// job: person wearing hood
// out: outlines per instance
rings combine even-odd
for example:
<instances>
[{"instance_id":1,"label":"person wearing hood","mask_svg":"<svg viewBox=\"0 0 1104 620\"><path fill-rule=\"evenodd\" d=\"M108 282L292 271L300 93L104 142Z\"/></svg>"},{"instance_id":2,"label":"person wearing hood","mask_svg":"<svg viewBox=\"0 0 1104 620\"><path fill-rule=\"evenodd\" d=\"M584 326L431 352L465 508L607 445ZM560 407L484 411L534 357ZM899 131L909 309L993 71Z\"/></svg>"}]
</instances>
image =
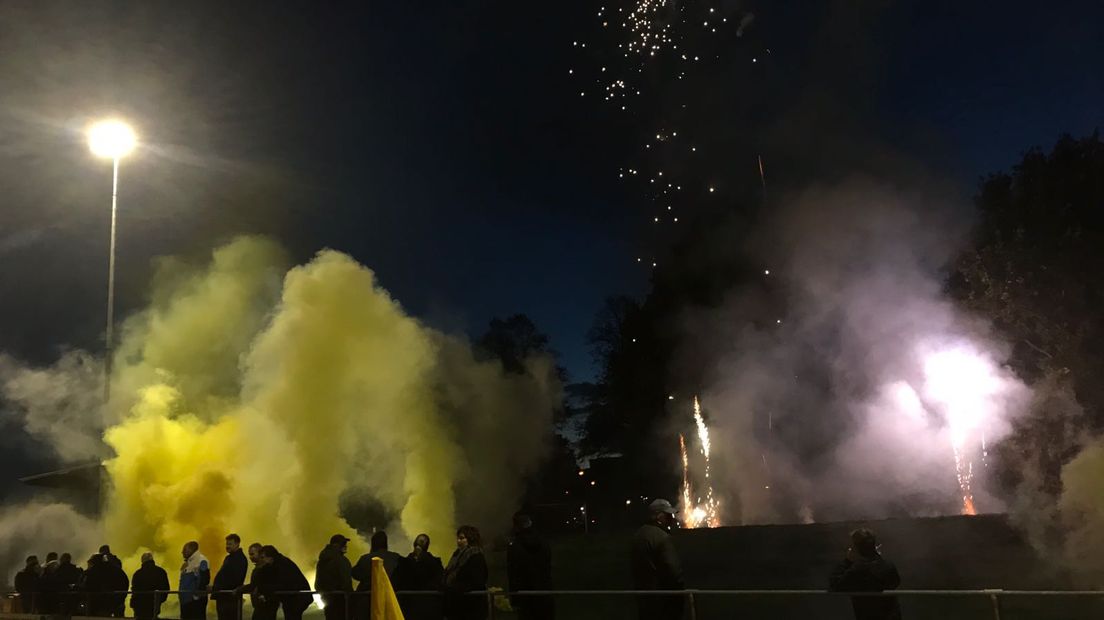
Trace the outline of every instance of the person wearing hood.
<instances>
[{"instance_id":1,"label":"person wearing hood","mask_svg":"<svg viewBox=\"0 0 1104 620\"><path fill-rule=\"evenodd\" d=\"M103 557L104 561L122 570L122 562L118 557L111 552L109 545L104 545L100 546L99 553Z\"/></svg>"},{"instance_id":2,"label":"person wearing hood","mask_svg":"<svg viewBox=\"0 0 1104 620\"><path fill-rule=\"evenodd\" d=\"M235 591L244 584L248 567L248 562L241 548L241 538L234 532L225 537L225 547L227 555L216 574L210 587L211 597L216 603L216 612L218 620L236 620L240 619L241 596L230 591Z\"/></svg>"},{"instance_id":3,"label":"person wearing hood","mask_svg":"<svg viewBox=\"0 0 1104 620\"><path fill-rule=\"evenodd\" d=\"M380 558L388 577L393 583L396 570L401 559L400 555L388 549L388 538L385 531L379 530L374 533L370 540L370 551L360 557L351 572L352 577L358 581L355 603L356 617L366 619L370 616L371 596L371 567L373 558Z\"/></svg>"},{"instance_id":4,"label":"person wearing hood","mask_svg":"<svg viewBox=\"0 0 1104 620\"><path fill-rule=\"evenodd\" d=\"M507 549L507 566L508 588L510 592L547 590L551 589L551 549L547 542L540 536L533 524L531 517L519 512L513 517L513 536ZM517 596L511 593L510 600L511 606L516 610L519 620L551 620L554 616L554 599L549 596Z\"/></svg>"},{"instance_id":5,"label":"person wearing hood","mask_svg":"<svg viewBox=\"0 0 1104 620\"><path fill-rule=\"evenodd\" d=\"M179 580L180 614L182 620L205 620L208 600L208 586L210 582L210 571L208 559L199 550L199 542L191 541L184 545L182 549L183 563L181 567Z\"/></svg>"},{"instance_id":6,"label":"person wearing hood","mask_svg":"<svg viewBox=\"0 0 1104 620\"><path fill-rule=\"evenodd\" d=\"M435 592L440 590L444 570L442 560L429 552L431 538L425 533L417 535L413 543L413 551L401 561L395 572L394 588L398 591L427 592ZM442 606L440 597L422 594L399 595L399 603L407 620L440 620L442 616Z\"/></svg>"},{"instance_id":7,"label":"person wearing hood","mask_svg":"<svg viewBox=\"0 0 1104 620\"><path fill-rule=\"evenodd\" d=\"M37 601L40 591L41 569L37 555L31 555L26 558L25 568L17 573L14 580L14 587L19 596L20 611L27 614L36 612L38 607Z\"/></svg>"},{"instance_id":8,"label":"person wearing hood","mask_svg":"<svg viewBox=\"0 0 1104 620\"><path fill-rule=\"evenodd\" d=\"M327 620L345 620L348 601L348 593L352 592L352 566L346 555L350 539L340 534L334 534L327 545L321 550L316 567L315 590L319 591L324 604L323 610Z\"/></svg>"},{"instance_id":9,"label":"person wearing hood","mask_svg":"<svg viewBox=\"0 0 1104 620\"><path fill-rule=\"evenodd\" d=\"M875 535L870 529L860 528L850 534L851 544L847 551L845 559L835 568L829 579L829 590L837 592L879 592L896 589L900 584L900 576L894 564L883 558L880 553ZM854 596L851 601L856 620L901 620L901 611L896 596Z\"/></svg>"},{"instance_id":10,"label":"person wearing hood","mask_svg":"<svg viewBox=\"0 0 1104 620\"><path fill-rule=\"evenodd\" d=\"M674 522L675 510L666 499L657 499L649 505L649 519L633 536L631 550L632 570L635 590L681 590L685 587L680 562L668 531ZM638 617L642 620L677 620L683 617L684 601L681 595L638 596Z\"/></svg>"},{"instance_id":11,"label":"person wearing hood","mask_svg":"<svg viewBox=\"0 0 1104 620\"><path fill-rule=\"evenodd\" d=\"M457 547L444 571L444 598L445 617L450 620L484 620L488 613L485 597L467 593L487 590L488 566L482 550L480 533L475 527L468 525L460 527L457 532Z\"/></svg>"},{"instance_id":12,"label":"person wearing hood","mask_svg":"<svg viewBox=\"0 0 1104 620\"><path fill-rule=\"evenodd\" d=\"M130 584L129 579L121 567L109 562L102 553L89 558L88 567L84 574L83 585L84 591L88 593L88 615L123 617L125 613L125 603Z\"/></svg>"},{"instance_id":13,"label":"person wearing hood","mask_svg":"<svg viewBox=\"0 0 1104 620\"><path fill-rule=\"evenodd\" d=\"M159 617L161 607L167 598L171 586L166 571L155 563L152 553L146 552L141 557L141 566L133 575L131 582L133 593L131 597L130 606L133 610L135 618L139 620L151 620Z\"/></svg>"},{"instance_id":14,"label":"person wearing hood","mask_svg":"<svg viewBox=\"0 0 1104 620\"><path fill-rule=\"evenodd\" d=\"M46 563L43 569L39 584L40 593L39 598L39 612L44 615L58 614L60 596L62 589L58 576L59 561L57 552L49 552L46 557Z\"/></svg>"}]
</instances>

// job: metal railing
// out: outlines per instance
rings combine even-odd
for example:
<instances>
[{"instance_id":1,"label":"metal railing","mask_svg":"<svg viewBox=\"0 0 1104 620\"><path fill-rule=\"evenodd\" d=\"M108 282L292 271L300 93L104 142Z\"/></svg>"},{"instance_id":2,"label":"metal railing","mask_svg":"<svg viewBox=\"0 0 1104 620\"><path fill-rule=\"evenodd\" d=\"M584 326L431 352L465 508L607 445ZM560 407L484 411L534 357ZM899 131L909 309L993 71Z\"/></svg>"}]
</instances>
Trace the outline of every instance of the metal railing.
<instances>
[{"instance_id":1,"label":"metal railing","mask_svg":"<svg viewBox=\"0 0 1104 620\"><path fill-rule=\"evenodd\" d=\"M497 602L501 598L607 597L630 597L638 600L653 597L680 597L684 600L685 619L698 620L701 599L710 597L763 598L794 597L865 598L906 597L931 598L935 597L980 598L987 602L993 620L1002 620L1002 599L1021 597L1096 599L1104 605L1104 591L1088 590L1012 590L994 589L972 590L897 590L882 592L834 592L822 590L746 590L712 589L658 590L571 590L509 591L493 589L467 592L455 596L483 598L487 607L488 618L494 620L500 612ZM105 606L112 612L124 607L126 596L151 597L150 614L134 615L139 618L157 618L165 601L172 595L197 593L174 590L142 591L61 592L51 593L58 600L77 604L60 606L61 614L56 610L45 612L35 611L35 605L45 598L41 592L31 599L31 610L20 613L0 613L0 619L23 620L48 616L89 617L119 617L112 614L92 614L94 600L98 606L107 601L122 600ZM354 603L371 595L370 591L332 591L300 590L257 593L225 590L199 593L201 597L210 598L211 594L229 595L236 604L237 620L242 620L245 597L271 596L277 599L267 604L284 605L284 597L309 594L315 604L322 597L328 598L340 596L343 603L345 620L352 620L357 613ZM443 591L397 591L396 596L408 601L413 597L443 597ZM0 592L0 598L20 599L17 592Z\"/></svg>"}]
</instances>

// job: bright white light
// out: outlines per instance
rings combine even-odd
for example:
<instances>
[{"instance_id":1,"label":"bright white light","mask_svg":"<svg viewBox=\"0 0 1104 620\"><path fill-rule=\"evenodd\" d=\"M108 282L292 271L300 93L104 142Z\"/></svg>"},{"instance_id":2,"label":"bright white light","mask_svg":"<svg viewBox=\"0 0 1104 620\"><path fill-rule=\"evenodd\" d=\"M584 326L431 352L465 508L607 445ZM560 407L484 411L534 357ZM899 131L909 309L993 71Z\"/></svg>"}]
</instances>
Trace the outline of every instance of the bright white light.
<instances>
[{"instance_id":1,"label":"bright white light","mask_svg":"<svg viewBox=\"0 0 1104 620\"><path fill-rule=\"evenodd\" d=\"M119 120L112 119L98 122L90 126L87 131L88 144L91 151L95 156L114 159L123 157L133 150L137 141L135 133L129 125Z\"/></svg>"},{"instance_id":2,"label":"bright white light","mask_svg":"<svg viewBox=\"0 0 1104 620\"><path fill-rule=\"evenodd\" d=\"M967 435L982 429L992 408L991 399L1000 392L1001 382L995 371L995 367L991 359L969 346L961 345L929 353L923 358L924 386L924 396L941 405L950 429L952 442L957 446L961 446Z\"/></svg>"}]
</instances>

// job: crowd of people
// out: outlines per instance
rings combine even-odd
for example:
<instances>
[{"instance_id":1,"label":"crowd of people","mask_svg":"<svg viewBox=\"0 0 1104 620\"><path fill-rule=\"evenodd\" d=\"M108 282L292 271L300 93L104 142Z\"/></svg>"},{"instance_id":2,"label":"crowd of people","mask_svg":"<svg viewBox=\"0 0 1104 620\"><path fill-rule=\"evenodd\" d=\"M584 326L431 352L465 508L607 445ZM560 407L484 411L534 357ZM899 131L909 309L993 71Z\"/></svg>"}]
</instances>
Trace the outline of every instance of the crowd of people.
<instances>
[{"instance_id":1,"label":"crowd of people","mask_svg":"<svg viewBox=\"0 0 1104 620\"><path fill-rule=\"evenodd\" d=\"M487 600L481 593L487 589L488 568L478 528L464 525L457 530L457 547L447 564L430 552L430 536L421 533L414 539L412 551L406 557L388 549L387 533L379 530L371 536L370 551L353 564L347 557L349 538L336 533L319 554L313 587L297 564L273 546L254 542L243 552L240 535L231 533L225 537L226 556L212 579L210 564L195 540L184 544L177 588L181 620L205 620L212 599L218 620L244 619L244 599L250 598L252 620L274 620L281 609L285 620L299 620L314 600L311 590L319 592L326 620L368 620L371 606L372 560L378 557L397 595L405 618L413 620L483 620L488 615ZM167 571L156 563L152 553L142 555L140 568L128 579L121 562L105 544L96 555L90 557L84 570L72 563L70 554L49 553L43 566L35 555L27 558L26 567L15 576L19 610L26 613L125 617L128 592L133 617L143 620L157 619L172 589ZM512 590L549 589L552 555L547 544L537 535L528 516L520 514L515 517L515 535L508 552L509 574ZM551 619L551 601L515 597L519 616L528 620Z\"/></svg>"},{"instance_id":2,"label":"crowd of people","mask_svg":"<svg viewBox=\"0 0 1104 620\"><path fill-rule=\"evenodd\" d=\"M412 551L406 557L389 549L385 531L372 534L369 551L354 564L347 557L349 538L336 533L319 553L313 590L319 592L326 620L367 620L370 616L373 560L378 558L397 595L404 617L413 620L484 620L488 614L488 599L479 593L487 591L488 568L478 528L463 525L456 533L457 546L447 563L430 552L430 537L423 533L415 537ZM210 600L214 600L217 620L240 620L246 595L251 600L252 620L274 620L281 609L286 620L299 620L313 601L312 586L298 565L271 545L252 543L244 553L238 534L228 534L225 539L226 556L212 580L210 565L194 540L184 545L177 589L182 620L205 620ZM35 555L27 558L26 568L16 575L15 586L25 613L124 617L128 590L134 617L143 620L157 619L172 587L167 574L150 553L143 554L140 567L129 580L118 557L104 544L83 570L72 563L70 554L49 553L43 566ZM506 553L509 600L521 620L553 620L553 597L523 593L551 589L551 548L537 532L529 515L520 513L514 516L513 535ZM669 533L677 512L667 500L657 499L649 507L649 519L634 535L630 553L635 590L679 591L685 588L680 562ZM829 577L830 590L845 592L879 592L895 589L901 582L895 566L880 555L874 533L862 528L853 532L846 557ZM677 593L641 596L638 605L640 620L678 620L684 616L685 597ZM855 596L852 600L856 620L900 620L900 610L894 597Z\"/></svg>"}]
</instances>

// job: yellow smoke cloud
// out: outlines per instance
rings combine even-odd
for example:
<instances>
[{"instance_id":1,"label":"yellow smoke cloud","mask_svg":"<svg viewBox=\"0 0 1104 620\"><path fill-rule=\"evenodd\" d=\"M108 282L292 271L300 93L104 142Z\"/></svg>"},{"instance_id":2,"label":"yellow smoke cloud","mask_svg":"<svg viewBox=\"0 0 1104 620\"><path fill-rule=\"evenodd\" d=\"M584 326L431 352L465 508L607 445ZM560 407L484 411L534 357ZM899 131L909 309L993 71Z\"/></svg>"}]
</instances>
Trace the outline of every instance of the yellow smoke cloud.
<instances>
[{"instance_id":1,"label":"yellow smoke cloud","mask_svg":"<svg viewBox=\"0 0 1104 620\"><path fill-rule=\"evenodd\" d=\"M132 566L145 548L175 558L181 544L193 538L216 564L224 535L234 530L246 540L274 544L308 568L332 533L355 533L338 508L343 497L367 497L398 519L388 532L402 539L427 531L445 550L459 519L487 519L477 525L490 528L507 522L524 473L534 466L550 433L552 412L558 393L550 360L532 359L526 374L505 374L499 363L478 361L465 341L436 332L410 317L376 282L373 273L344 254L324 250L309 263L286 271L284 254L273 242L245 237L215 251L210 264L197 269L175 259L161 264L149 308L128 321L115 363L112 417L117 421L104 435L115 456L106 463L111 482L105 517L106 536Z\"/></svg>"}]
</instances>

